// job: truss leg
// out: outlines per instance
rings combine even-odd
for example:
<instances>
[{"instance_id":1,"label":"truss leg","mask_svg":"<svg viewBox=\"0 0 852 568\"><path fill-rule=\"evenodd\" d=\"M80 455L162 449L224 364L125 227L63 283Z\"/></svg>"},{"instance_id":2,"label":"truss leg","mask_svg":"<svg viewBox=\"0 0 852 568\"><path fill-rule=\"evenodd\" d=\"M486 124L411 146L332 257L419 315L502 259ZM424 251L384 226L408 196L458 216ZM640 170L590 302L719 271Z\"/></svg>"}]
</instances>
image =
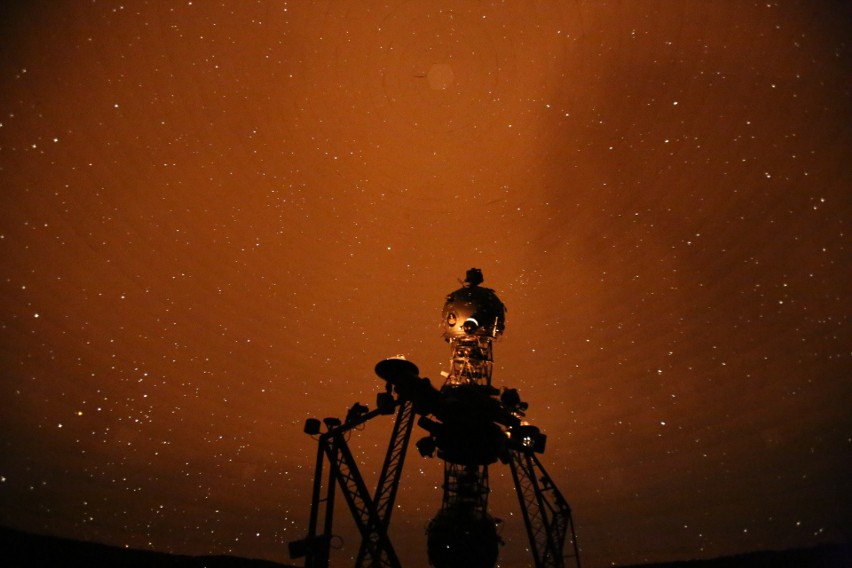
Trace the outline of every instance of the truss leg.
<instances>
[{"instance_id":1,"label":"truss leg","mask_svg":"<svg viewBox=\"0 0 852 568\"><path fill-rule=\"evenodd\" d=\"M345 499L350 509L363 541L367 543L367 565L379 567L400 568L400 564L383 525L379 520L374 504L367 492L366 486L358 470L357 465L345 440L342 433L332 432L330 436L325 436L325 450Z\"/></svg>"},{"instance_id":2,"label":"truss leg","mask_svg":"<svg viewBox=\"0 0 852 568\"><path fill-rule=\"evenodd\" d=\"M519 500L530 543L536 568L564 568L566 558L574 558L576 568L580 568L579 554L570 507L557 488L533 452L512 450L509 463ZM564 556L563 551L566 537L569 533L573 555Z\"/></svg>"},{"instance_id":3,"label":"truss leg","mask_svg":"<svg viewBox=\"0 0 852 568\"><path fill-rule=\"evenodd\" d=\"M399 406L384 464L381 472L373 502L375 504L377 520L382 527L368 526L368 536L362 540L355 566L359 568L367 567L368 550L371 546L375 546L381 533L387 531L398 487L414 421L413 404L409 401L402 401Z\"/></svg>"},{"instance_id":4,"label":"truss leg","mask_svg":"<svg viewBox=\"0 0 852 568\"><path fill-rule=\"evenodd\" d=\"M385 405L365 413L350 413L345 422L330 418L324 420L329 430L319 436L317 458L312 495L312 504L307 538L289 543L290 558L306 557L306 568L328 568L336 484L340 487L365 545L365 566L384 568L400 568L400 564L387 534L387 524L382 522L373 500L368 493L365 484L346 441L345 436L349 431L379 415L393 413L393 409L399 402L394 400L390 409ZM392 451L394 464L389 464L387 473L383 472L383 478L398 478L401 465L411 427L399 419L400 426L406 434L393 437L400 440L398 449ZM396 489L395 484L389 481L380 485L377 491L390 509ZM326 457L330 463L325 498L321 498L323 475L323 464ZM317 435L320 428L320 420L310 419L305 426L305 432L311 435ZM322 535L317 532L321 508L325 503L325 510ZM408 409L399 413L409 422L413 419L411 404Z\"/></svg>"},{"instance_id":5,"label":"truss leg","mask_svg":"<svg viewBox=\"0 0 852 568\"><path fill-rule=\"evenodd\" d=\"M327 495L325 499L321 498L323 470L323 465L325 454L322 445L318 447L312 495L311 508L307 538L289 543L289 550L291 558L305 557L305 568L327 568L329 561L329 553L331 533L331 521L333 514L334 480L332 471L330 471L327 487ZM324 513L324 532L320 536L317 532L320 508L322 503L326 505Z\"/></svg>"}]
</instances>

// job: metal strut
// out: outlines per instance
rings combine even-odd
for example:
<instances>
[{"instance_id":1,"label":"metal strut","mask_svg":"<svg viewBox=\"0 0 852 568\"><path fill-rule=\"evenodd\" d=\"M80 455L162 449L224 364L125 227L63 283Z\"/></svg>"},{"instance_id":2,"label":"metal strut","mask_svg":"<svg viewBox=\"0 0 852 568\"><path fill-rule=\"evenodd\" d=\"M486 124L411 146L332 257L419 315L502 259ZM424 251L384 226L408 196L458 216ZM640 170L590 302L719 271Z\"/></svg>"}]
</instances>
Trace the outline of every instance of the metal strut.
<instances>
[{"instance_id":1,"label":"metal strut","mask_svg":"<svg viewBox=\"0 0 852 568\"><path fill-rule=\"evenodd\" d=\"M386 526L379 518L374 502L368 494L366 486L358 470L357 465L345 440L342 433L334 433L325 440L325 450L332 468L361 535L368 566L402 568L386 532Z\"/></svg>"},{"instance_id":2,"label":"metal strut","mask_svg":"<svg viewBox=\"0 0 852 568\"><path fill-rule=\"evenodd\" d=\"M396 418L384 464L380 476L373 501L376 509L377 520L381 525L381 532L378 527L369 526L368 535L362 540L355 566L359 568L364 568L371 565L367 562L369 556L368 552L382 533L386 534L389 523L407 449L414 422L414 415L413 404L407 400L403 400L399 404Z\"/></svg>"},{"instance_id":3,"label":"metal strut","mask_svg":"<svg viewBox=\"0 0 852 568\"><path fill-rule=\"evenodd\" d=\"M413 405L409 400L393 399L389 404L369 412L349 417L342 425L339 420L327 419L328 431L319 436L308 537L290 544L290 557L306 556L306 568L326 568L329 562L336 486L340 487L362 538L356 565L359 568L400 568L400 564L387 533L390 518L414 421ZM398 408L387 454L374 497L371 498L346 440L346 433L377 416L391 413ZM325 499L321 496L323 484L323 466L326 458L329 465ZM320 510L325 503L322 533L318 531ZM316 430L307 433L316 433L319 427L317 420Z\"/></svg>"},{"instance_id":4,"label":"metal strut","mask_svg":"<svg viewBox=\"0 0 852 568\"><path fill-rule=\"evenodd\" d=\"M510 450L511 459L509 463L528 535L536 568L565 568L565 558L574 558L576 567L580 568L579 552L570 507L543 467L532 450ZM572 554L564 556L563 551L566 537L570 534Z\"/></svg>"}]
</instances>

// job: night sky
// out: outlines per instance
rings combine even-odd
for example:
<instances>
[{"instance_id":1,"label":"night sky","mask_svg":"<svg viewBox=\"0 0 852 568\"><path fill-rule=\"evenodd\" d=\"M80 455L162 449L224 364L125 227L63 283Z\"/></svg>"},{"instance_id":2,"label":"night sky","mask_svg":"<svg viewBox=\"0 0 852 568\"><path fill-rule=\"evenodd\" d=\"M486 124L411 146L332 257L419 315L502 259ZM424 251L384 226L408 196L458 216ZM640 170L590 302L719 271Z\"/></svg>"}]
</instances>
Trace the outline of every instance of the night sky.
<instances>
[{"instance_id":1,"label":"night sky","mask_svg":"<svg viewBox=\"0 0 852 568\"><path fill-rule=\"evenodd\" d=\"M384 357L403 354L438 385L451 357L439 326L444 297L475 266L508 307L507 332L495 346L494 385L516 387L531 406L527 417L549 435L542 461L572 506L584 565L589 568L849 541L852 537L852 393L849 224L852 219L852 10L847 2L647 1L373 1L259 2L7 1L0 9L0 260L0 398L0 524L29 531L183 554L227 554L288 562L286 543L306 536L316 442L301 431L306 417L342 416L355 401L371 405L383 384L372 369ZM440 506L441 461L423 459L411 448L390 534L406 567L426 566L424 527ZM491 510L502 522L501 567L527 566L526 539L507 467L492 467ZM350 440L371 486L378 474L393 420L375 420ZM332 555L333 566L350 566L359 542L341 500L336 524L343 548Z\"/></svg>"}]
</instances>

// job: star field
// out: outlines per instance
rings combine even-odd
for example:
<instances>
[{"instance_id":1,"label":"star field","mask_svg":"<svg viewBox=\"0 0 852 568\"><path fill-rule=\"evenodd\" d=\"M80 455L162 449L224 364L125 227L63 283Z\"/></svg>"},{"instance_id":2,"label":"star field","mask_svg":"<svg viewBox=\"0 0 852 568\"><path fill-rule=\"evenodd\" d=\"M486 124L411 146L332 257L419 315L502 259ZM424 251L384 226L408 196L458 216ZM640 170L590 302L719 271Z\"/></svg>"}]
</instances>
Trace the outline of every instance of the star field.
<instances>
[{"instance_id":1,"label":"star field","mask_svg":"<svg viewBox=\"0 0 852 568\"><path fill-rule=\"evenodd\" d=\"M372 373L376 361L402 353L437 383L451 356L438 327L443 298L474 265L508 308L507 333L495 346L494 385L519 388L532 422L549 435L543 462L572 506L584 567L609 566L850 541L852 439L849 310L850 71L849 8L842 2L653 3L549 2L126 2L96 0L72 3L31 2L0 7L0 184L4 190L0 223L0 397L0 523L12 528L182 554L229 554L287 562L287 542L305 537L316 445L301 429L306 417L342 416L355 401L371 405L384 384ZM390 533L405 566L426 566L424 526L440 506L441 463L410 453ZM501 567L527 566L526 538L508 471L492 470L491 512L502 520ZM376 420L351 438L369 485L377 478L391 426ZM359 541L341 506L333 566L350 565Z\"/></svg>"}]
</instances>

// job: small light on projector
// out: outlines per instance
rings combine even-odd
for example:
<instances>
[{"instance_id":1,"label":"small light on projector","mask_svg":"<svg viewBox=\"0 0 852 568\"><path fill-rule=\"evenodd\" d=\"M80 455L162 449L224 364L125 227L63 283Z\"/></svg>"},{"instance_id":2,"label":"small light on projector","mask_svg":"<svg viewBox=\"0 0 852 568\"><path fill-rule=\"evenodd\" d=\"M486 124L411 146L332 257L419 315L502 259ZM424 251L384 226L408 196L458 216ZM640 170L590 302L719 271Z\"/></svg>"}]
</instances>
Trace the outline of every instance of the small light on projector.
<instances>
[{"instance_id":1,"label":"small light on projector","mask_svg":"<svg viewBox=\"0 0 852 568\"><path fill-rule=\"evenodd\" d=\"M479 324L477 320L473 318L468 318L463 324L463 330L468 334L472 334L479 328Z\"/></svg>"}]
</instances>

